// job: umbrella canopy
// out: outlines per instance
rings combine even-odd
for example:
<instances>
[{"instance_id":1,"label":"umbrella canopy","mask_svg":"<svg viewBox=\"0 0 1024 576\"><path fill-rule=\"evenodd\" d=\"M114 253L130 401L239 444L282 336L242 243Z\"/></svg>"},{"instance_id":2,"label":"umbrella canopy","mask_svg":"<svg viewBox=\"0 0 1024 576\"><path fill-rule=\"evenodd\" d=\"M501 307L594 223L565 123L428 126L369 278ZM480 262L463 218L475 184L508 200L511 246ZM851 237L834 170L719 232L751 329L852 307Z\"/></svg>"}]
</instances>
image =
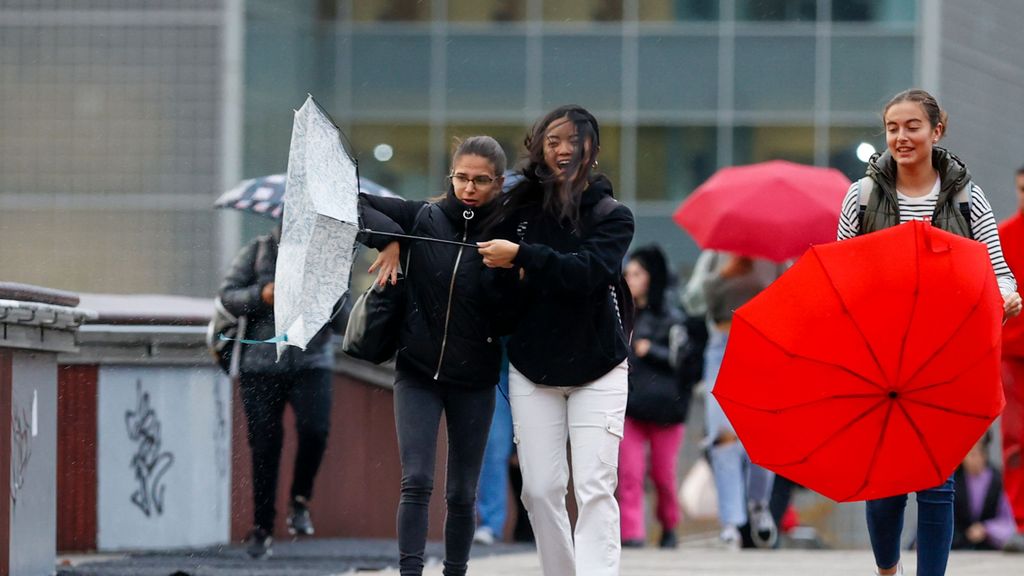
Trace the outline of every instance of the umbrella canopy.
<instances>
[{"instance_id":1,"label":"umbrella canopy","mask_svg":"<svg viewBox=\"0 0 1024 576\"><path fill-rule=\"evenodd\" d=\"M918 222L912 222L865 236L812 248L777 281L735 313L723 366L713 391L753 461L837 501L875 499L941 485L1003 408L1000 378L1000 336L1002 301L985 245Z\"/></svg>"},{"instance_id":2,"label":"umbrella canopy","mask_svg":"<svg viewBox=\"0 0 1024 576\"><path fill-rule=\"evenodd\" d=\"M279 220L285 204L285 194L287 174L274 174L242 181L233 188L223 193L213 205L218 208L233 208L271 217ZM360 177L358 181L359 192L388 197L398 197L398 195L386 188L368 179Z\"/></svg>"},{"instance_id":3,"label":"umbrella canopy","mask_svg":"<svg viewBox=\"0 0 1024 576\"><path fill-rule=\"evenodd\" d=\"M702 249L713 249L769 259L779 262L800 256L811 245L835 240L842 200L851 183L840 171L777 160L752 165L725 168L717 172L682 202L673 215L673 220L691 235Z\"/></svg>"},{"instance_id":4,"label":"umbrella canopy","mask_svg":"<svg viewBox=\"0 0 1024 576\"><path fill-rule=\"evenodd\" d=\"M342 144L340 131L329 117L310 96L295 114L287 172L284 215L276 269L274 309L279 355L288 344L304 349L309 340L331 319L335 305L348 289L355 239L358 229L358 181L356 164Z\"/></svg>"}]
</instances>

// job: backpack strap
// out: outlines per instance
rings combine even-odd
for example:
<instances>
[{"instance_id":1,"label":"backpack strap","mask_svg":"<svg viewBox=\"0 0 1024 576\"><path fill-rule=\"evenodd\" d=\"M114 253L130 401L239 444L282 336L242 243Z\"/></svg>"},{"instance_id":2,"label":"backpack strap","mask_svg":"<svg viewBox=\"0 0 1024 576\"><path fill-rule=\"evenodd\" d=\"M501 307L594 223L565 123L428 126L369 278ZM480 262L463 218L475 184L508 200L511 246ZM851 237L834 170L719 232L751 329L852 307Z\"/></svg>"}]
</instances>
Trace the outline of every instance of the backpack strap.
<instances>
[{"instance_id":1,"label":"backpack strap","mask_svg":"<svg viewBox=\"0 0 1024 576\"><path fill-rule=\"evenodd\" d=\"M857 233L862 235L864 217L872 194L874 190L874 181L869 177L865 176L857 181L858 205L857 219L858 225Z\"/></svg>"},{"instance_id":2,"label":"backpack strap","mask_svg":"<svg viewBox=\"0 0 1024 576\"><path fill-rule=\"evenodd\" d=\"M614 310L627 341L631 341L636 316L635 303L631 293L621 272L618 276L608 287ZM608 195L601 198L595 205L590 214L587 224L588 229L605 218L620 204L614 197Z\"/></svg>"}]
</instances>

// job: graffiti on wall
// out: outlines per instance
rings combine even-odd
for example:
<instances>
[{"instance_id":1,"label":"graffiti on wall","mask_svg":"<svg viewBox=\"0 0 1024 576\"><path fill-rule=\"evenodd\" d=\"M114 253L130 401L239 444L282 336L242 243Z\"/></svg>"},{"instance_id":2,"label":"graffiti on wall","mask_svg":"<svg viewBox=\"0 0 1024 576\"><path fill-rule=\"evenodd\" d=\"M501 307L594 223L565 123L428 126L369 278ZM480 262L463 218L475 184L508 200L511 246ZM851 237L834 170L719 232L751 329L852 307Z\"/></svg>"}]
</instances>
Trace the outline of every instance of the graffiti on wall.
<instances>
[{"instance_id":1,"label":"graffiti on wall","mask_svg":"<svg viewBox=\"0 0 1024 576\"><path fill-rule=\"evenodd\" d=\"M20 410L14 409L12 436L11 487L11 502L12 508L16 507L19 494L25 483L27 470L32 454L31 431L31 421L27 412L24 408Z\"/></svg>"},{"instance_id":2,"label":"graffiti on wall","mask_svg":"<svg viewBox=\"0 0 1024 576\"><path fill-rule=\"evenodd\" d=\"M162 451L161 423L151 404L149 392L143 391L141 379L136 381L137 396L135 409L125 411L125 419L129 440L137 446L130 462L138 486L131 496L131 502L147 516L162 515L164 510L165 485L162 479L174 462L174 455L168 451Z\"/></svg>"}]
</instances>

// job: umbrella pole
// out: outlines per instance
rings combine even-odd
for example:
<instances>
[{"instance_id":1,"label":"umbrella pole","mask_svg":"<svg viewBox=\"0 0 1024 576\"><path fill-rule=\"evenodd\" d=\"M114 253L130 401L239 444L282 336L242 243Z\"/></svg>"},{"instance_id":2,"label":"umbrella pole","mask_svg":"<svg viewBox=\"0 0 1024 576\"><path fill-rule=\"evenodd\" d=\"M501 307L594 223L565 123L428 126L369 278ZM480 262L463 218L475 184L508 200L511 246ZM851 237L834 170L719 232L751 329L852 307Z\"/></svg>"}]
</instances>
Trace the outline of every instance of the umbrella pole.
<instances>
[{"instance_id":1,"label":"umbrella pole","mask_svg":"<svg viewBox=\"0 0 1024 576\"><path fill-rule=\"evenodd\" d=\"M467 243L428 237L402 234L376 231L369 229L361 229L359 232L372 235L378 235L415 240L421 240L433 242L453 245L472 248L479 248L476 244Z\"/></svg>"}]
</instances>

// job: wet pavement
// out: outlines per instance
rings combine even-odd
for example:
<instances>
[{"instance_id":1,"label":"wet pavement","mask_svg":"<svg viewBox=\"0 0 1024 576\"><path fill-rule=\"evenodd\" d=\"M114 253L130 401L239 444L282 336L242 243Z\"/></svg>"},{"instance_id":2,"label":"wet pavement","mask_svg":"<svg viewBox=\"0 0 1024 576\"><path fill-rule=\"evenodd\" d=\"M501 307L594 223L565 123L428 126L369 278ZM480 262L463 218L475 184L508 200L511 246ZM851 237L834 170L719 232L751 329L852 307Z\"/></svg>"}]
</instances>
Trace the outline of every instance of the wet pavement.
<instances>
[{"instance_id":1,"label":"wet pavement","mask_svg":"<svg viewBox=\"0 0 1024 576\"><path fill-rule=\"evenodd\" d=\"M392 540L316 539L304 541L276 543L271 558L256 561L249 559L240 545L188 551L115 555L86 555L61 558L78 565L58 567L59 576L328 576L367 574L397 576L397 543ZM713 538L687 538L677 550L640 549L623 551L621 576L789 576L794 575L867 576L873 573L871 552L867 550L785 550L731 552L717 547ZM474 546L469 573L478 576L541 576L536 553L530 544L498 544L490 547ZM951 576L1010 576L1024 574L1024 555L995 552L953 552L947 573ZM424 576L441 576L441 543L430 543L427 550L428 563ZM913 552L906 552L903 559L907 576L915 574Z\"/></svg>"}]
</instances>

